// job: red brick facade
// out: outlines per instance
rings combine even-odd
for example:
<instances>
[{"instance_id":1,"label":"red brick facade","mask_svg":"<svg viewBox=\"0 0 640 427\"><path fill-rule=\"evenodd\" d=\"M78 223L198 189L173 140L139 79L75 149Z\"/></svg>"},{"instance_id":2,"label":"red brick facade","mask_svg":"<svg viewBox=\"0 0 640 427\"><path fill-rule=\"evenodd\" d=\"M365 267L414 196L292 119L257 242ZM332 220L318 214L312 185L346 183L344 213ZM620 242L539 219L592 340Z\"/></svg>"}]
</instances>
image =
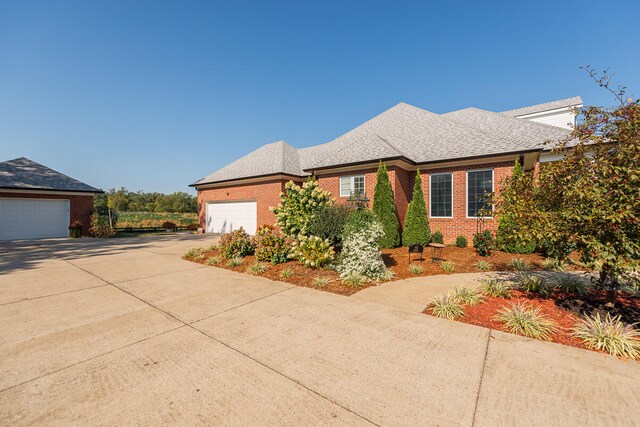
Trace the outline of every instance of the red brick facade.
<instances>
[{"instance_id":1,"label":"red brick facade","mask_svg":"<svg viewBox=\"0 0 640 427\"><path fill-rule=\"evenodd\" d=\"M206 223L206 202L213 201L225 201L229 202L242 201L256 201L257 209L257 227L264 224L275 225L275 216L268 208L277 205L279 201L279 193L284 190L284 186L287 180L278 179L272 181L241 185L237 184L207 189L198 190L198 217L200 225L204 228Z\"/></svg>"},{"instance_id":2,"label":"red brick facade","mask_svg":"<svg viewBox=\"0 0 640 427\"><path fill-rule=\"evenodd\" d=\"M79 194L75 195L61 194L44 194L28 193L0 192L0 197L5 198L28 198L66 200L70 200L70 223L71 223L77 220L82 224L82 234L85 236L90 236L89 229L91 225L91 211L93 207L93 194Z\"/></svg>"},{"instance_id":3,"label":"red brick facade","mask_svg":"<svg viewBox=\"0 0 640 427\"><path fill-rule=\"evenodd\" d=\"M483 169L492 169L494 190L499 193L500 183L512 172L513 162L509 162L477 164L469 166L461 166L421 171L423 191L429 212L429 174L451 172L453 176L453 207L452 218L429 218L432 233L439 229L443 234L446 243L453 243L458 235L462 235L471 240L479 225L476 218L467 218L467 171ZM199 218L200 224L204 226L206 212L205 201L243 201L256 200L258 225L275 223L275 218L268 207L277 205L280 191L283 191L286 180L275 180L270 182L226 186L213 189L198 190ZM396 204L396 209L402 226L412 193L415 176L415 171L408 171L396 166L390 166L388 170ZM377 168L368 168L360 171L340 172L325 174L318 173L317 179L320 187L332 193L340 204L347 203L347 197L340 197L340 176L365 175L365 193L372 206ZM485 229L493 230L497 229L497 221L491 218L486 218L483 225Z\"/></svg>"}]
</instances>

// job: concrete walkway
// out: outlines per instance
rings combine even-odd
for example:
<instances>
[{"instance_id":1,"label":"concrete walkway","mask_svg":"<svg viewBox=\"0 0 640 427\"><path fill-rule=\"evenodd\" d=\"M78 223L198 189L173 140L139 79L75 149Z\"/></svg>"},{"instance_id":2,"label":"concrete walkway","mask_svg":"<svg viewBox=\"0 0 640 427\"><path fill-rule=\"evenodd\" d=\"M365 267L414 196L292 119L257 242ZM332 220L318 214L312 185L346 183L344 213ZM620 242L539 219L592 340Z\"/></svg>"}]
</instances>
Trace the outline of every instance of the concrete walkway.
<instances>
[{"instance_id":1,"label":"concrete walkway","mask_svg":"<svg viewBox=\"0 0 640 427\"><path fill-rule=\"evenodd\" d=\"M530 271L525 273L519 272L459 273L417 277L383 283L378 286L370 287L353 294L351 298L387 305L412 312L422 313L434 297L445 295L457 286L479 286L482 280L490 277L513 282L517 282L522 274L535 275L548 282L553 282L564 276L572 276L584 281L585 279L583 273L544 271Z\"/></svg>"},{"instance_id":2,"label":"concrete walkway","mask_svg":"<svg viewBox=\"0 0 640 427\"><path fill-rule=\"evenodd\" d=\"M608 356L551 343L543 343L456 322L450 322L392 307L204 266L179 259L187 248L211 243L200 235L178 238L44 241L0 246L0 425L98 424L351 425L635 425L640 421L640 363L622 361Z\"/></svg>"}]
</instances>

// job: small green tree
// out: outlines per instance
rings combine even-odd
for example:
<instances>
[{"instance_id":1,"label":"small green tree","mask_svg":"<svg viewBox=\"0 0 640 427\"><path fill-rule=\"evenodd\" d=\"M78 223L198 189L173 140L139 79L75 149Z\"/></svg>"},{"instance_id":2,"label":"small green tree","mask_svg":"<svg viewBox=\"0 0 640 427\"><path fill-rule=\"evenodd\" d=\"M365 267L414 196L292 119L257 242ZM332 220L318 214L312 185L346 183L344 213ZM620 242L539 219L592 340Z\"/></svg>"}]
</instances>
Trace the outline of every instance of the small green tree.
<instances>
[{"instance_id":1,"label":"small green tree","mask_svg":"<svg viewBox=\"0 0 640 427\"><path fill-rule=\"evenodd\" d=\"M325 206L332 205L336 199L331 199L331 193L320 188L316 179L311 176L301 187L290 181L285 184L285 192L280 193L280 202L277 207L270 207L270 210L275 214L277 223L281 230L288 236L295 237L300 234L307 235L309 223L314 217L318 210Z\"/></svg>"},{"instance_id":2,"label":"small green tree","mask_svg":"<svg viewBox=\"0 0 640 427\"><path fill-rule=\"evenodd\" d=\"M384 235L381 239L380 244L382 248L392 248L396 247L400 244L399 221L396 212L394 197L386 166L380 161L376 178L376 184L374 192L373 211L383 228Z\"/></svg>"},{"instance_id":3,"label":"small green tree","mask_svg":"<svg viewBox=\"0 0 640 427\"><path fill-rule=\"evenodd\" d=\"M404 224L404 229L402 235L402 242L404 246L408 246L412 244L420 244L425 246L430 242L431 236L425 202L419 169L416 174L411 202L409 203Z\"/></svg>"},{"instance_id":4,"label":"small green tree","mask_svg":"<svg viewBox=\"0 0 640 427\"><path fill-rule=\"evenodd\" d=\"M507 177L504 182L504 188L501 192L498 201L495 205L496 213L499 218L499 223L496 241L498 248L510 253L516 253L521 254L532 253L536 248L536 241L526 228L519 225L527 214L532 210L534 201L532 195L533 182L531 173L525 173L517 159L511 176Z\"/></svg>"}]
</instances>

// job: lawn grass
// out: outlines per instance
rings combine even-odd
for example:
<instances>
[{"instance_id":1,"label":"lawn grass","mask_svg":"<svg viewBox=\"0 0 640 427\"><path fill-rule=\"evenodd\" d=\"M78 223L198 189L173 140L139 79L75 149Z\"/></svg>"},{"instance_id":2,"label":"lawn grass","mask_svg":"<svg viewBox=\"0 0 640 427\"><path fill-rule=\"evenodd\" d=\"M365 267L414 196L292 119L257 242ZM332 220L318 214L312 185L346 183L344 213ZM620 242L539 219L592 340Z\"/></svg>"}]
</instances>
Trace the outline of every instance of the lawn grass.
<instances>
[{"instance_id":1,"label":"lawn grass","mask_svg":"<svg viewBox=\"0 0 640 427\"><path fill-rule=\"evenodd\" d=\"M117 227L160 227L166 221L172 222L179 226L185 226L189 224L197 222L197 213L181 213L159 212L118 212L118 218Z\"/></svg>"}]
</instances>

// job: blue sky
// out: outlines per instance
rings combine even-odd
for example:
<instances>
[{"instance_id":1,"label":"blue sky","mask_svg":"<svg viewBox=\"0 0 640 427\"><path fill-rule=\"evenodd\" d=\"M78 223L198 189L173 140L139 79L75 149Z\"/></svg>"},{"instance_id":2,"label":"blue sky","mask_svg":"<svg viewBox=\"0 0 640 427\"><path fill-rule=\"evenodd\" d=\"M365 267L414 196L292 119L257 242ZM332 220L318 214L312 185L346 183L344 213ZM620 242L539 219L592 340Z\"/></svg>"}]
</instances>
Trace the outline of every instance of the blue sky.
<instances>
[{"instance_id":1,"label":"blue sky","mask_svg":"<svg viewBox=\"0 0 640 427\"><path fill-rule=\"evenodd\" d=\"M640 2L542 1L535 2L377 1L260 2L232 1L219 2L17 1L0 0L0 161L25 156L98 187L167 192L187 191L190 183L263 144L284 139L298 148L326 142L401 101L438 113L471 106L493 110L504 110L580 94L587 104L610 105L614 100L591 82L578 66L591 64L599 68L611 67L616 82L625 83L636 97L640 88Z\"/></svg>"}]
</instances>

